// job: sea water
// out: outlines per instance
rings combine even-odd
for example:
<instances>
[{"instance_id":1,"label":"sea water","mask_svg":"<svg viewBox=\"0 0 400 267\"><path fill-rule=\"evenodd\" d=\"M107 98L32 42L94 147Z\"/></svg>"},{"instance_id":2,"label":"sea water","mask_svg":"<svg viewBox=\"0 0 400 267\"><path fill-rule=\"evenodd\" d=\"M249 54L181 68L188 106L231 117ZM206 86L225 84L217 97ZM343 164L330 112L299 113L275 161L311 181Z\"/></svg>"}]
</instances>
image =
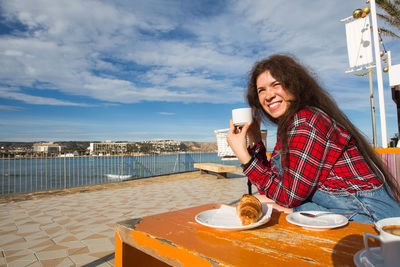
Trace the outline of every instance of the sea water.
<instances>
[{"instance_id":1,"label":"sea water","mask_svg":"<svg viewBox=\"0 0 400 267\"><path fill-rule=\"evenodd\" d=\"M91 157L70 157L7 159L0 160L0 195L31 192L106 183L129 179L133 179L184 172L195 171L193 164L199 162L210 162L233 165L239 165L239 161L222 161L217 155L217 153L180 153L176 154L147 156L113 156Z\"/></svg>"}]
</instances>

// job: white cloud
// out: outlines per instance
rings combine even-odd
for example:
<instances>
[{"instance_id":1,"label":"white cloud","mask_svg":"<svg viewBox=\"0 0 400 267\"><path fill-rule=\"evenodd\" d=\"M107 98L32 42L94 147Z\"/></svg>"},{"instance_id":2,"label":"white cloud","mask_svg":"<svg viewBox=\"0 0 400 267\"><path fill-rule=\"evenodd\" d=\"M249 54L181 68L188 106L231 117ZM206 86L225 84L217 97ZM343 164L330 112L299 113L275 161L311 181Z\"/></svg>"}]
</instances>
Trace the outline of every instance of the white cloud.
<instances>
[{"instance_id":1,"label":"white cloud","mask_svg":"<svg viewBox=\"0 0 400 267\"><path fill-rule=\"evenodd\" d=\"M85 106L66 99L47 98L30 95L22 87L60 91L64 95L83 96L110 103L136 103L142 101L164 101L224 103L242 102L247 73L254 61L276 52L290 52L315 70L325 85L346 109L366 106L346 87L356 87L359 81L348 78L344 71L347 67L344 26L339 20L350 15L352 10L361 4L347 1L271 1L230 1L219 11L210 10L211 14L198 14L200 2L170 1L127 1L65 0L61 1L39 0L32 1L8 0L3 3L4 15L10 20L18 20L29 28L29 32L20 32L13 36L1 35L0 41L0 63L9 67L0 69L0 82L9 87L20 88L16 91L2 91L1 98L18 99L32 104L73 105ZM175 30L176 35L168 35ZM347 82L338 84L337 80Z\"/></svg>"},{"instance_id":2,"label":"white cloud","mask_svg":"<svg viewBox=\"0 0 400 267\"><path fill-rule=\"evenodd\" d=\"M12 106L4 105L0 105L0 110L5 111L20 111L24 109L22 107Z\"/></svg>"},{"instance_id":3,"label":"white cloud","mask_svg":"<svg viewBox=\"0 0 400 267\"><path fill-rule=\"evenodd\" d=\"M0 97L7 99L11 99L20 101L24 102L28 104L39 105L46 105L67 106L76 106L87 107L92 106L94 105L90 105L81 103L76 103L68 101L61 100L53 98L37 96L34 96L14 91L4 88L0 88Z\"/></svg>"}]
</instances>

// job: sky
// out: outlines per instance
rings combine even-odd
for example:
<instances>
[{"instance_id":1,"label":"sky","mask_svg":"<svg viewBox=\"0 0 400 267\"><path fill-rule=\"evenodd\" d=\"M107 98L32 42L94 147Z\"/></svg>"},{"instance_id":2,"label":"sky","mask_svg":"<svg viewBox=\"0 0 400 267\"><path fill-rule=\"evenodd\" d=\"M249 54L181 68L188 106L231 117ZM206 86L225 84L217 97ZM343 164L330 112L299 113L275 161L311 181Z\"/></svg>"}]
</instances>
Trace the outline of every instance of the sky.
<instances>
[{"instance_id":1,"label":"sky","mask_svg":"<svg viewBox=\"0 0 400 267\"><path fill-rule=\"evenodd\" d=\"M249 71L255 62L276 53L291 54L314 73L320 83L334 98L339 106L360 131L372 142L372 127L368 76L359 76L344 72L349 68L344 23L339 21L352 15L353 9L366 7L365 1L285 0L224 0L220 1L204 0L148 0L144 1L98 0L1 0L0 8L0 141L137 141L163 139L206 142L216 141L214 130L228 128L232 109L246 107L245 95ZM384 95L388 139L398 132L396 106L392 99L387 74L383 73ZM385 49L391 51L393 64L400 63L400 41L383 37ZM378 144L381 144L378 93L374 74L374 94L376 110ZM276 139L276 128L270 124L262 126L268 130L268 150L272 149Z\"/></svg>"}]
</instances>

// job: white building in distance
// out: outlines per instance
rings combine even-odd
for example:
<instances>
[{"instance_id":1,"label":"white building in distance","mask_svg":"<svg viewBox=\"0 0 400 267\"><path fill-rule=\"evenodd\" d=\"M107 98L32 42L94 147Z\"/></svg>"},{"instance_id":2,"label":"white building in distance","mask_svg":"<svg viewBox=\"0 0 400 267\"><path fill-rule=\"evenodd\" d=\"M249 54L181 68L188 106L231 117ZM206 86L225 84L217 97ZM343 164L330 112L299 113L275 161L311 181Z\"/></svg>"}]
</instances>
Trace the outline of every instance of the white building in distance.
<instances>
[{"instance_id":1,"label":"white building in distance","mask_svg":"<svg viewBox=\"0 0 400 267\"><path fill-rule=\"evenodd\" d=\"M34 143L33 146L33 152L37 153L52 154L57 154L61 153L62 149L62 148L60 145L52 143Z\"/></svg>"},{"instance_id":2,"label":"white building in distance","mask_svg":"<svg viewBox=\"0 0 400 267\"><path fill-rule=\"evenodd\" d=\"M124 142L117 142L105 141L107 142L95 143L90 143L90 144L89 148L88 148L91 155L95 155L104 154L102 155L111 154L122 154L127 152L128 144L130 143Z\"/></svg>"}]
</instances>

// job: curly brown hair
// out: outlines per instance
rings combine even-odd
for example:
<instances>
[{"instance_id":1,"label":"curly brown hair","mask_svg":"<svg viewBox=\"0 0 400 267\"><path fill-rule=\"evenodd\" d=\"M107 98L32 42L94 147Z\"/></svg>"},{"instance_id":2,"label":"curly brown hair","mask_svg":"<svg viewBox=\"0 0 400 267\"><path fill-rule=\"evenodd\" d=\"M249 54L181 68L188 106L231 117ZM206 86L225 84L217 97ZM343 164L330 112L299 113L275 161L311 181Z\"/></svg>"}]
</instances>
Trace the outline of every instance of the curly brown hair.
<instances>
[{"instance_id":1,"label":"curly brown hair","mask_svg":"<svg viewBox=\"0 0 400 267\"><path fill-rule=\"evenodd\" d=\"M282 145L282 152L283 158L282 163L284 166L285 160L284 160L288 149L287 144L287 134L288 122L299 110L307 108L309 109L318 108L326 113L342 127L348 131L354 139L360 152L376 175L382 183L386 180L397 202L400 204L400 199L399 186L395 179L387 170L382 162L377 156L372 147L367 140L350 121L344 113L339 108L329 93L322 88L317 81L314 74L311 73L291 55L275 54L265 59L255 63L249 74L247 97L248 104L252 108L255 115L268 120L278 126L277 134ZM259 101L257 90L257 77L264 72L269 71L272 76L281 83L284 89L293 95L293 99L284 115L276 119L270 116L262 107Z\"/></svg>"}]
</instances>

